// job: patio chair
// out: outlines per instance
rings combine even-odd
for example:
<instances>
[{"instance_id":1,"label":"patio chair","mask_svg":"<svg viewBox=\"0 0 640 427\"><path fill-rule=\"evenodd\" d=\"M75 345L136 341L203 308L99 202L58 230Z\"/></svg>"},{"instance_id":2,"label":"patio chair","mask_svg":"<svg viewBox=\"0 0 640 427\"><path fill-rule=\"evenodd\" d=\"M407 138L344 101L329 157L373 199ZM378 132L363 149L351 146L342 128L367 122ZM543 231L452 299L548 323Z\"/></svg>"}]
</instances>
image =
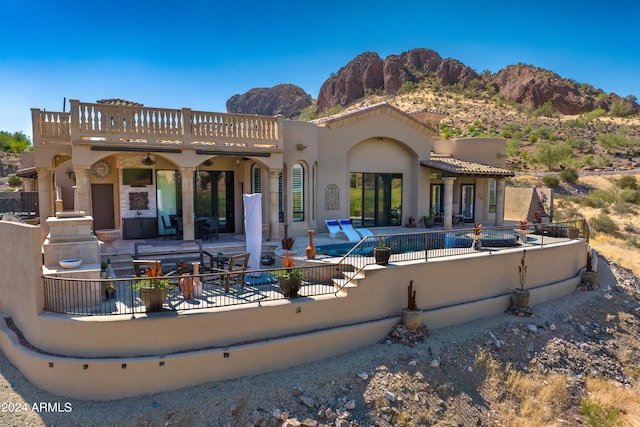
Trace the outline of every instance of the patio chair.
<instances>
[{"instance_id":1,"label":"patio chair","mask_svg":"<svg viewBox=\"0 0 640 427\"><path fill-rule=\"evenodd\" d=\"M328 229L330 238L343 238L351 242L357 242L361 239L359 235L353 228L350 230L344 230L340 227L340 223L336 220L325 220L325 223Z\"/></svg>"},{"instance_id":2,"label":"patio chair","mask_svg":"<svg viewBox=\"0 0 640 427\"><path fill-rule=\"evenodd\" d=\"M372 236L373 234L369 229L365 228L354 228L350 220L351 219L339 219L338 221L340 226L343 231L351 230L356 232L361 238L364 238L368 236Z\"/></svg>"},{"instance_id":3,"label":"patio chair","mask_svg":"<svg viewBox=\"0 0 640 427\"><path fill-rule=\"evenodd\" d=\"M219 280L215 281L215 284L224 286L225 292L229 292L230 287L238 284L242 287L244 287L246 272L248 269L250 253L243 253L229 256L229 261L226 263L225 268L220 268L214 267L214 260L211 259L210 271L214 273L221 273Z\"/></svg>"},{"instance_id":4,"label":"patio chair","mask_svg":"<svg viewBox=\"0 0 640 427\"><path fill-rule=\"evenodd\" d=\"M167 236L176 236L177 238L177 225L169 224L167 224L167 223L164 216L161 216L162 223L165 231L168 232Z\"/></svg>"}]
</instances>

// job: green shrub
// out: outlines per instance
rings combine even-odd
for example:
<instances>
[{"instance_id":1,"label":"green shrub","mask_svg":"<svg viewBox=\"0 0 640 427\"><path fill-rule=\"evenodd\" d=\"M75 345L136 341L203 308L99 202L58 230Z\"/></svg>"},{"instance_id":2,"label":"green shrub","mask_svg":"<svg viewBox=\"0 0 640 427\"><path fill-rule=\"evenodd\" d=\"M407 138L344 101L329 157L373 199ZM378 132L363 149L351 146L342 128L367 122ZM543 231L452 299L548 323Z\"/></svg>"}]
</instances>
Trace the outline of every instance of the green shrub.
<instances>
[{"instance_id":1,"label":"green shrub","mask_svg":"<svg viewBox=\"0 0 640 427\"><path fill-rule=\"evenodd\" d=\"M596 189L589 193L587 197L584 200L584 205L595 208L603 208L615 202L616 198L612 192L606 190L600 189Z\"/></svg>"},{"instance_id":2,"label":"green shrub","mask_svg":"<svg viewBox=\"0 0 640 427\"><path fill-rule=\"evenodd\" d=\"M602 213L594 217L589 220L589 224L592 231L597 233L612 234L619 229L618 225L605 213Z\"/></svg>"},{"instance_id":3,"label":"green shrub","mask_svg":"<svg viewBox=\"0 0 640 427\"><path fill-rule=\"evenodd\" d=\"M623 175L616 183L616 184L619 188L623 189L627 188L632 189L637 189L637 180L635 176L633 175Z\"/></svg>"},{"instance_id":4,"label":"green shrub","mask_svg":"<svg viewBox=\"0 0 640 427\"><path fill-rule=\"evenodd\" d=\"M587 424L592 427L599 427L618 426L618 410L614 408L606 408L599 402L595 402L588 400L581 400L581 412L585 417Z\"/></svg>"},{"instance_id":5,"label":"green shrub","mask_svg":"<svg viewBox=\"0 0 640 427\"><path fill-rule=\"evenodd\" d=\"M578 181L579 177L578 173L575 169L571 168L563 169L560 173L560 180L569 184L574 184Z\"/></svg>"},{"instance_id":6,"label":"green shrub","mask_svg":"<svg viewBox=\"0 0 640 427\"><path fill-rule=\"evenodd\" d=\"M610 114L615 117L623 117L628 116L631 112L631 108L629 104L621 102L614 102L611 107Z\"/></svg>"},{"instance_id":7,"label":"green shrub","mask_svg":"<svg viewBox=\"0 0 640 427\"><path fill-rule=\"evenodd\" d=\"M556 175L545 175L542 179L543 182L545 186L550 188L554 188L558 187L560 183L560 178Z\"/></svg>"},{"instance_id":8,"label":"green shrub","mask_svg":"<svg viewBox=\"0 0 640 427\"><path fill-rule=\"evenodd\" d=\"M21 180L18 176L14 175L10 175L8 179L8 182L11 187L16 187L20 185L21 185L22 181Z\"/></svg>"},{"instance_id":9,"label":"green shrub","mask_svg":"<svg viewBox=\"0 0 640 427\"><path fill-rule=\"evenodd\" d=\"M640 191L634 189L628 188L623 188L618 194L618 199L622 202L633 204L640 204Z\"/></svg>"}]
</instances>

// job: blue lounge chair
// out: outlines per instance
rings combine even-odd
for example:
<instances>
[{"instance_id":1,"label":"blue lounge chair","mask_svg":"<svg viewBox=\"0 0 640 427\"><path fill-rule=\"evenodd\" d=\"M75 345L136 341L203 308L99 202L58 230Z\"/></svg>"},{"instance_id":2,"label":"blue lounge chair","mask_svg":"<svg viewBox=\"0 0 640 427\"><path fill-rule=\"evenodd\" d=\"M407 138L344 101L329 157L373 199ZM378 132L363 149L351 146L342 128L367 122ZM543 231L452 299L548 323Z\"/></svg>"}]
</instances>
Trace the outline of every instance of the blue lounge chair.
<instances>
[{"instance_id":1,"label":"blue lounge chair","mask_svg":"<svg viewBox=\"0 0 640 427\"><path fill-rule=\"evenodd\" d=\"M368 236L372 236L373 234L369 229L365 228L354 228L350 220L351 219L340 219L338 221L342 230L346 232L350 232L352 231L356 233L362 238L364 238Z\"/></svg>"},{"instance_id":2,"label":"blue lounge chair","mask_svg":"<svg viewBox=\"0 0 640 427\"><path fill-rule=\"evenodd\" d=\"M343 238L351 242L357 242L361 239L359 235L353 229L349 231L349 230L345 231L340 227L340 223L336 220L324 220L329 232L329 236L332 238Z\"/></svg>"}]
</instances>

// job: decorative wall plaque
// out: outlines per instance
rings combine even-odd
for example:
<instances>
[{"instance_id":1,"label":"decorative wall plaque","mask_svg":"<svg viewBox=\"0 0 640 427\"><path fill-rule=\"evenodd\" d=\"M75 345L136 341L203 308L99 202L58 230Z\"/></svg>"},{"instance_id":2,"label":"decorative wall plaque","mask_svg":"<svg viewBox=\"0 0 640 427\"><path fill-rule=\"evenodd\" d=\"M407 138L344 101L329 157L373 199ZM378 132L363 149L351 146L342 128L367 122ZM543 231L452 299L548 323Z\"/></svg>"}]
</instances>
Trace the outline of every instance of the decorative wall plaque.
<instances>
[{"instance_id":1,"label":"decorative wall plaque","mask_svg":"<svg viewBox=\"0 0 640 427\"><path fill-rule=\"evenodd\" d=\"M130 192L129 195L129 199L130 205L129 209L134 211L141 210L149 210L149 205L148 192Z\"/></svg>"},{"instance_id":2,"label":"decorative wall plaque","mask_svg":"<svg viewBox=\"0 0 640 427\"><path fill-rule=\"evenodd\" d=\"M111 167L107 161L102 159L92 165L91 170L93 175L99 178L107 178L111 173Z\"/></svg>"},{"instance_id":3,"label":"decorative wall plaque","mask_svg":"<svg viewBox=\"0 0 640 427\"><path fill-rule=\"evenodd\" d=\"M340 206L339 201L339 190L338 186L334 184L331 184L326 187L325 194L325 210L339 210Z\"/></svg>"}]
</instances>

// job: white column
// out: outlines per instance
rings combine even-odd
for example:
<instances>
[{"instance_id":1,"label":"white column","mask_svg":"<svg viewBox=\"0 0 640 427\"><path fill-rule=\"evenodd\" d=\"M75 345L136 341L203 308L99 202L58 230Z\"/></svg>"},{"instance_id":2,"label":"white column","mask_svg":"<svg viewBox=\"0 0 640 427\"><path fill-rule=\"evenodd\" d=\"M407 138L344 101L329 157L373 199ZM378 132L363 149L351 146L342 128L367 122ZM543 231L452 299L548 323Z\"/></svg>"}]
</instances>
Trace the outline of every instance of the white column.
<instances>
[{"instance_id":1,"label":"white column","mask_svg":"<svg viewBox=\"0 0 640 427\"><path fill-rule=\"evenodd\" d=\"M502 178L496 178L496 201L495 224L496 226L500 226L504 224L504 210L505 200L504 196L505 190L505 178L501 177Z\"/></svg>"},{"instance_id":2,"label":"white column","mask_svg":"<svg viewBox=\"0 0 640 427\"><path fill-rule=\"evenodd\" d=\"M44 241L49 231L45 220L53 215L53 196L52 192L53 188L53 181L54 169L50 168L38 167L37 169L38 191L38 207L41 231L41 239Z\"/></svg>"},{"instance_id":3,"label":"white column","mask_svg":"<svg viewBox=\"0 0 640 427\"><path fill-rule=\"evenodd\" d=\"M453 209L453 187L455 179L454 177L444 177L444 208L443 229L452 229Z\"/></svg>"},{"instance_id":4,"label":"white column","mask_svg":"<svg viewBox=\"0 0 640 427\"><path fill-rule=\"evenodd\" d=\"M182 167L180 169L182 184L182 209L183 231L183 240L193 240L195 237L194 222L194 195L193 193L194 177L195 168L189 167Z\"/></svg>"},{"instance_id":5,"label":"white column","mask_svg":"<svg viewBox=\"0 0 640 427\"><path fill-rule=\"evenodd\" d=\"M269 223L269 234L268 241L276 241L280 240L279 229L278 199L278 181L279 173L283 170L281 169L270 168L268 172L269 176L268 184L269 198L269 209L268 213L269 217L268 219Z\"/></svg>"},{"instance_id":6,"label":"white column","mask_svg":"<svg viewBox=\"0 0 640 427\"><path fill-rule=\"evenodd\" d=\"M74 208L78 211L84 211L86 215L92 215L90 191L89 169L80 167L74 167L74 171L76 176L76 187L77 204Z\"/></svg>"}]
</instances>

